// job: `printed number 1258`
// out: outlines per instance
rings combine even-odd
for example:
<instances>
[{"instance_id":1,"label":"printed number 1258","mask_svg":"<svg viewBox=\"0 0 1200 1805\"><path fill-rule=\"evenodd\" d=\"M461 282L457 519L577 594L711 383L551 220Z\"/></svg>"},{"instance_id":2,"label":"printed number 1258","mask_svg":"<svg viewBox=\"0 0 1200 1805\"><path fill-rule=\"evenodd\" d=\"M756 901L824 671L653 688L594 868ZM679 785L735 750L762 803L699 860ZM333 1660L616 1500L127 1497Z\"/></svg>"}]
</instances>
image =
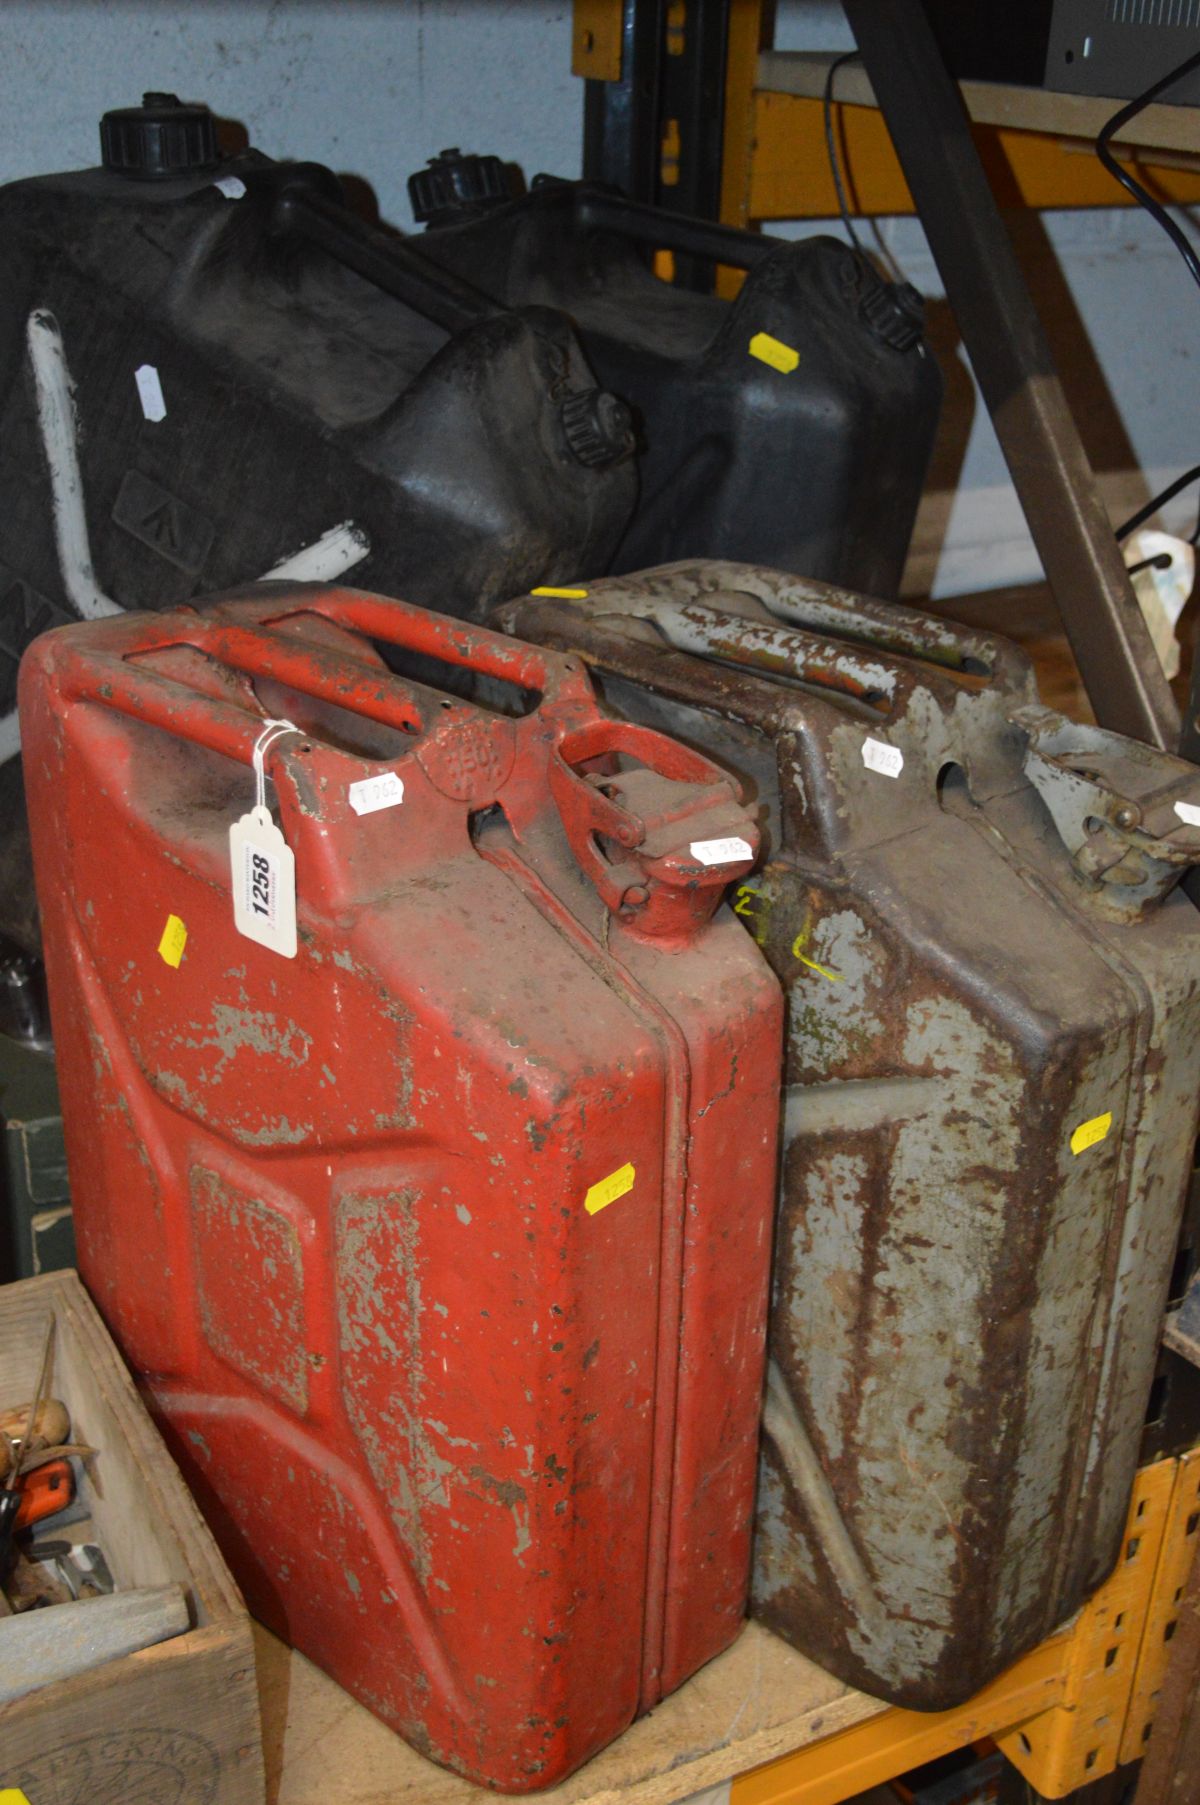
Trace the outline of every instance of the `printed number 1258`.
<instances>
[{"instance_id":1,"label":"printed number 1258","mask_svg":"<svg viewBox=\"0 0 1200 1805\"><path fill-rule=\"evenodd\" d=\"M270 916L270 861L261 853L253 852L251 856L252 881L251 888L251 900L253 912L258 915Z\"/></svg>"}]
</instances>

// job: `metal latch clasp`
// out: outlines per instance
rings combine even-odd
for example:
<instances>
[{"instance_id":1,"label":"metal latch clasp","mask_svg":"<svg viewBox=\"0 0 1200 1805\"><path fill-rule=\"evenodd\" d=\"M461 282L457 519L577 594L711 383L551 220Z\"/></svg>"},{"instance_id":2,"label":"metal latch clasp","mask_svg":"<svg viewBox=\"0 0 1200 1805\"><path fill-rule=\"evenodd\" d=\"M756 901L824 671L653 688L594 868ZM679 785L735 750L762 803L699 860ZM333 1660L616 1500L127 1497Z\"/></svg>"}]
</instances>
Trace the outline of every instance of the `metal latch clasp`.
<instances>
[{"instance_id":1,"label":"metal latch clasp","mask_svg":"<svg viewBox=\"0 0 1200 1805\"><path fill-rule=\"evenodd\" d=\"M1031 707L1015 711L1011 718L1027 735L1024 770L1045 803L1082 881L1102 895L1106 908L1132 920L1166 895L1187 869L1200 862L1200 768L1170 754L1100 728L1075 723L1050 710Z\"/></svg>"},{"instance_id":2,"label":"metal latch clasp","mask_svg":"<svg viewBox=\"0 0 1200 1805\"><path fill-rule=\"evenodd\" d=\"M573 852L607 906L638 934L659 939L687 939L710 919L730 882L747 874L759 858L760 833L733 780L708 759L650 729L626 722L597 720L563 737L549 763L550 787Z\"/></svg>"}]
</instances>

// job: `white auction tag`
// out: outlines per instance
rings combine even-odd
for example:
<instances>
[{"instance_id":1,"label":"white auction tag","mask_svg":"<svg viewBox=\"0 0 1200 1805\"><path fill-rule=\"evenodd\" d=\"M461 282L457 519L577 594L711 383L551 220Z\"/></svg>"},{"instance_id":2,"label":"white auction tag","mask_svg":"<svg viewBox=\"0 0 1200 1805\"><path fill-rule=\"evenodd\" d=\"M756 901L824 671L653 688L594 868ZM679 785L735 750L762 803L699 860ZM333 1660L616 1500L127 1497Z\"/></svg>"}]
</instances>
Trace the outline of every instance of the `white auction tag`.
<instances>
[{"instance_id":1,"label":"white auction tag","mask_svg":"<svg viewBox=\"0 0 1200 1805\"><path fill-rule=\"evenodd\" d=\"M295 866L294 855L266 807L255 807L236 821L229 829L231 876L235 926L241 934L289 959L297 956Z\"/></svg>"},{"instance_id":2,"label":"white auction tag","mask_svg":"<svg viewBox=\"0 0 1200 1805\"><path fill-rule=\"evenodd\" d=\"M689 843L692 856L707 866L745 861L754 857L753 847L742 837L730 837Z\"/></svg>"},{"instance_id":3,"label":"white auction tag","mask_svg":"<svg viewBox=\"0 0 1200 1805\"><path fill-rule=\"evenodd\" d=\"M236 200L245 196L246 186L242 180L234 176L227 176L214 181L213 185L227 198Z\"/></svg>"},{"instance_id":4,"label":"white auction tag","mask_svg":"<svg viewBox=\"0 0 1200 1805\"><path fill-rule=\"evenodd\" d=\"M165 419L167 410L159 376L155 366L145 363L135 371L135 381L145 420L156 423Z\"/></svg>"},{"instance_id":5,"label":"white auction tag","mask_svg":"<svg viewBox=\"0 0 1200 1805\"><path fill-rule=\"evenodd\" d=\"M404 785L402 779L392 770L370 778L357 781L349 785L348 796L351 806L356 814L361 816L399 805L404 801Z\"/></svg>"},{"instance_id":6,"label":"white auction tag","mask_svg":"<svg viewBox=\"0 0 1200 1805\"><path fill-rule=\"evenodd\" d=\"M903 768L904 760L902 752L899 748L869 737L862 743L861 751L863 763L867 768L894 779L899 776Z\"/></svg>"},{"instance_id":7,"label":"white auction tag","mask_svg":"<svg viewBox=\"0 0 1200 1805\"><path fill-rule=\"evenodd\" d=\"M1200 806L1177 800L1174 805L1174 810L1178 817L1186 824L1192 826L1200 826Z\"/></svg>"}]
</instances>

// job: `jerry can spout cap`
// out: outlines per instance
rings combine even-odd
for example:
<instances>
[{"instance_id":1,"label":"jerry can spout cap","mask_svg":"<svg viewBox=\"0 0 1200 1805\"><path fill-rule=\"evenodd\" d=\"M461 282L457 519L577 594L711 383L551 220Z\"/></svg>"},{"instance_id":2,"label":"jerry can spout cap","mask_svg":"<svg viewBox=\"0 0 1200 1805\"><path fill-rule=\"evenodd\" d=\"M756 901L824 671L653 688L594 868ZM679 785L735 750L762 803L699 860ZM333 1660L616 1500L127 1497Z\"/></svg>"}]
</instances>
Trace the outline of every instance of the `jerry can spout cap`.
<instances>
[{"instance_id":1,"label":"jerry can spout cap","mask_svg":"<svg viewBox=\"0 0 1200 1805\"><path fill-rule=\"evenodd\" d=\"M638 936L685 945L709 922L730 883L748 873L759 856L761 836L733 781L711 761L649 729L625 722L598 720L565 735L552 755L549 768L550 788L575 856L612 912Z\"/></svg>"},{"instance_id":2,"label":"jerry can spout cap","mask_svg":"<svg viewBox=\"0 0 1200 1805\"><path fill-rule=\"evenodd\" d=\"M102 165L107 171L133 179L147 181L174 179L215 167L220 158L215 119L207 105L182 102L176 94L156 91L144 93L142 106L108 111L100 121Z\"/></svg>"},{"instance_id":3,"label":"jerry can spout cap","mask_svg":"<svg viewBox=\"0 0 1200 1805\"><path fill-rule=\"evenodd\" d=\"M427 161L427 167L408 176L407 187L414 219L428 228L435 228L456 222L505 203L513 198L509 172L499 156L463 153L457 146L443 150Z\"/></svg>"}]
</instances>

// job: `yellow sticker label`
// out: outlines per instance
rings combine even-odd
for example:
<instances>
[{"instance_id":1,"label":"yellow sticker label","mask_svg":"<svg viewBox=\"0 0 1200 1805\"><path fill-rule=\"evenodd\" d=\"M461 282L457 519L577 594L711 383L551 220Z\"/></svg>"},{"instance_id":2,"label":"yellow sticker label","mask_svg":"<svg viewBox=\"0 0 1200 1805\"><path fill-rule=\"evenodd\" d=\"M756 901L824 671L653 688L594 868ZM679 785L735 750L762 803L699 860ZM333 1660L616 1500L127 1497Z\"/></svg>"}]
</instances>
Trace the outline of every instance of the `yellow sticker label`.
<instances>
[{"instance_id":1,"label":"yellow sticker label","mask_svg":"<svg viewBox=\"0 0 1200 1805\"><path fill-rule=\"evenodd\" d=\"M1106 1138L1112 1125L1112 1112L1106 1112L1079 1125L1072 1134L1070 1140L1070 1147L1073 1154L1077 1155Z\"/></svg>"},{"instance_id":2,"label":"yellow sticker label","mask_svg":"<svg viewBox=\"0 0 1200 1805\"><path fill-rule=\"evenodd\" d=\"M157 950L163 961L171 967L177 969L181 964L187 940L187 931L182 919L174 914L169 914ZM2 1794L0 1796L0 1805L4 1805Z\"/></svg>"},{"instance_id":3,"label":"yellow sticker label","mask_svg":"<svg viewBox=\"0 0 1200 1805\"><path fill-rule=\"evenodd\" d=\"M30 1805L27 1795L19 1788L2 1788L0 1792L0 1805Z\"/></svg>"},{"instance_id":4,"label":"yellow sticker label","mask_svg":"<svg viewBox=\"0 0 1200 1805\"><path fill-rule=\"evenodd\" d=\"M585 1210L592 1216L633 1189L636 1175L634 1165L626 1163L602 1180L592 1185L587 1191L584 1202Z\"/></svg>"},{"instance_id":5,"label":"yellow sticker label","mask_svg":"<svg viewBox=\"0 0 1200 1805\"><path fill-rule=\"evenodd\" d=\"M765 332L759 332L750 340L748 349L751 356L785 374L795 370L800 360L800 355L795 349Z\"/></svg>"},{"instance_id":6,"label":"yellow sticker label","mask_svg":"<svg viewBox=\"0 0 1200 1805\"><path fill-rule=\"evenodd\" d=\"M532 589L530 593L534 596L567 599L584 599L588 597L589 591L585 588L550 587L544 586Z\"/></svg>"}]
</instances>

